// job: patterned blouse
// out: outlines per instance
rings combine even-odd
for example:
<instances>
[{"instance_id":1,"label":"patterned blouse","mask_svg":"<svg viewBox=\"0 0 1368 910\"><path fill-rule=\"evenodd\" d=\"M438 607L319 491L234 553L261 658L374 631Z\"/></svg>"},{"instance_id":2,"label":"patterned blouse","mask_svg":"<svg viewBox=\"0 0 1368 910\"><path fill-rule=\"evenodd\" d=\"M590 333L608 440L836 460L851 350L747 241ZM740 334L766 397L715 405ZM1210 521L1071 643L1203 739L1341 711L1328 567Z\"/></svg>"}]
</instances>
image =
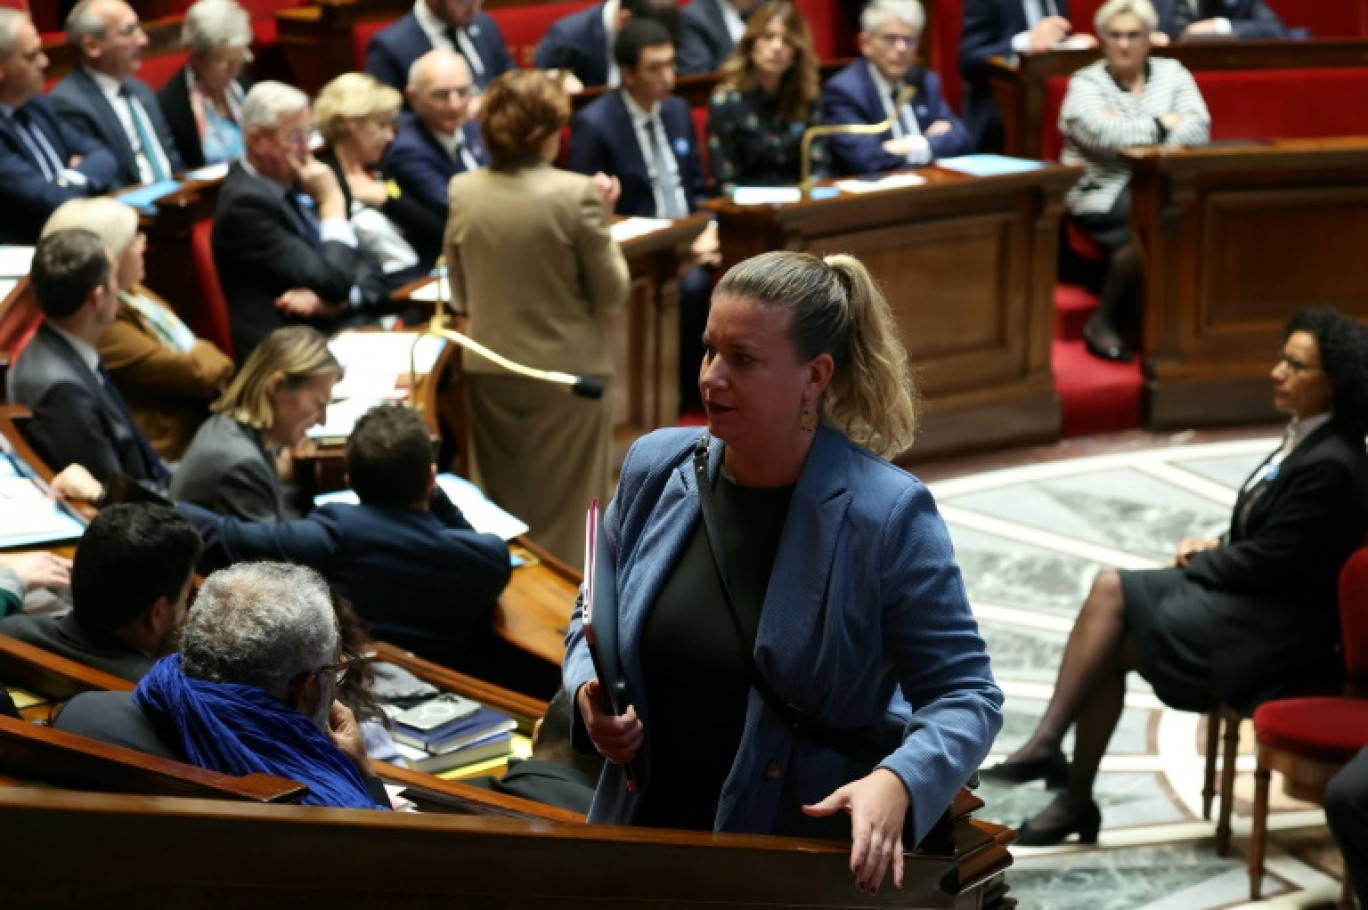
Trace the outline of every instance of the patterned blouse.
<instances>
[{"instance_id":1,"label":"patterned blouse","mask_svg":"<svg viewBox=\"0 0 1368 910\"><path fill-rule=\"evenodd\" d=\"M821 122L820 111L815 101L807 121L792 121L780 117L776 99L757 87L744 94L733 89L719 87L710 98L707 127L709 164L717 193L729 193L737 186L775 186L796 184L801 178L801 139L807 127ZM814 178L828 174L828 157L824 140L819 138L812 142L812 169Z\"/></svg>"}]
</instances>

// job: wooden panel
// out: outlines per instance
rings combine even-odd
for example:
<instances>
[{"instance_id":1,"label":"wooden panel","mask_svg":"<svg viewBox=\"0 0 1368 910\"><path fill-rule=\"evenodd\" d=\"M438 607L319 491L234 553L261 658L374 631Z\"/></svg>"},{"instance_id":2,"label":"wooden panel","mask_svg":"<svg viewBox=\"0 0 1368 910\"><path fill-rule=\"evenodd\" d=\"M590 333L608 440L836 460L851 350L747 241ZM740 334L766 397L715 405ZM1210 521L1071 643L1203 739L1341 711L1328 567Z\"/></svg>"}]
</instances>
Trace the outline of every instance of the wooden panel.
<instances>
[{"instance_id":1,"label":"wooden panel","mask_svg":"<svg viewBox=\"0 0 1368 910\"><path fill-rule=\"evenodd\" d=\"M1142 348L1146 353L1146 421L1153 428L1244 423L1277 419L1271 405L1268 377L1287 317L1304 305L1329 305L1368 320L1368 264L1361 252L1368 233L1368 139L1292 140L1264 145L1172 151L1141 150L1125 153L1132 163L1132 225L1142 253L1145 275L1145 307Z\"/></svg>"}]
</instances>

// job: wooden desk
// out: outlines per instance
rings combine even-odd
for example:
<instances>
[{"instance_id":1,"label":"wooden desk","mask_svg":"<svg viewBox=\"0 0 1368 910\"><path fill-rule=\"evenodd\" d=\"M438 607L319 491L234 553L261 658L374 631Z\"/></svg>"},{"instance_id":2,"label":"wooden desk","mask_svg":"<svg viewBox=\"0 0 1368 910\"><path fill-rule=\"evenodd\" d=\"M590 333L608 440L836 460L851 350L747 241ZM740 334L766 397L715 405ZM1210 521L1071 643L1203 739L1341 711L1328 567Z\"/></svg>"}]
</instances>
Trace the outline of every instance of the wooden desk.
<instances>
[{"instance_id":1,"label":"wooden desk","mask_svg":"<svg viewBox=\"0 0 1368 910\"><path fill-rule=\"evenodd\" d=\"M725 265L771 249L808 250L819 255L841 252L853 253L867 265L889 299L915 369L923 401L923 421L917 445L900 460L917 460L980 449L1052 441L1060 435L1060 404L1054 391L1051 358L1058 228L1063 194L1082 171L1051 165L1034 172L980 179L932 168L917 170L928 181L923 186L776 206L738 206L725 199L707 203L717 215Z\"/></svg>"},{"instance_id":2,"label":"wooden desk","mask_svg":"<svg viewBox=\"0 0 1368 910\"><path fill-rule=\"evenodd\" d=\"M1043 123L1047 82L1053 78L1065 77L1100 58L1100 50L1087 49L1053 51L1022 56L1015 64L998 57L989 61L989 79L993 94L1004 120L1007 154L1036 159L1041 157ZM1311 42L1299 41L1231 41L1176 45L1153 49L1153 55L1172 57L1192 71L1294 69L1368 66L1368 41L1357 39L1337 39Z\"/></svg>"},{"instance_id":3,"label":"wooden desk","mask_svg":"<svg viewBox=\"0 0 1368 910\"><path fill-rule=\"evenodd\" d=\"M1146 277L1143 343L1147 389L1146 423L1154 429L1275 421L1268 376L1282 337L1283 324L1298 307L1327 304L1368 321L1368 259L1362 254L1368 235L1368 138L1353 139L1287 141L1260 146L1162 151L1140 149L1127 154L1134 168L1132 225L1142 253Z\"/></svg>"}]
</instances>

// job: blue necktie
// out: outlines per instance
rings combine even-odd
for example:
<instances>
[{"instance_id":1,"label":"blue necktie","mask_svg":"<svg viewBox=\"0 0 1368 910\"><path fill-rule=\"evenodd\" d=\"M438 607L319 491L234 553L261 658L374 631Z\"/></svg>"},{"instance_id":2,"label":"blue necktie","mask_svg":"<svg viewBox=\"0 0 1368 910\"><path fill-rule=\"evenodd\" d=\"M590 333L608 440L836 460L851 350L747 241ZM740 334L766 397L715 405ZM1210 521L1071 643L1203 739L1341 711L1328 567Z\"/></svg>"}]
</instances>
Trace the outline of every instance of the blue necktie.
<instances>
[{"instance_id":1,"label":"blue necktie","mask_svg":"<svg viewBox=\"0 0 1368 910\"><path fill-rule=\"evenodd\" d=\"M311 209L307 209L302 203L298 193L291 188L285 192L284 201L288 209L293 213L305 236L313 247L318 248L321 244L321 233L316 217Z\"/></svg>"},{"instance_id":2,"label":"blue necktie","mask_svg":"<svg viewBox=\"0 0 1368 910\"><path fill-rule=\"evenodd\" d=\"M153 135L141 105L125 86L120 93L128 107L138 136L142 152L147 161L156 182L164 181L170 176L162 166L158 153L160 145Z\"/></svg>"},{"instance_id":3,"label":"blue necktie","mask_svg":"<svg viewBox=\"0 0 1368 910\"><path fill-rule=\"evenodd\" d=\"M16 128L29 151L34 157L47 182L57 179L63 169L63 162L40 129L32 120L27 109L22 107L14 111L13 117Z\"/></svg>"},{"instance_id":4,"label":"blue necktie","mask_svg":"<svg viewBox=\"0 0 1368 910\"><path fill-rule=\"evenodd\" d=\"M144 463L144 473L138 479L153 480L164 487L170 483L171 475L142 432L135 422L102 359L98 363L97 371L105 392L116 407L132 433L137 444L141 458Z\"/></svg>"}]
</instances>

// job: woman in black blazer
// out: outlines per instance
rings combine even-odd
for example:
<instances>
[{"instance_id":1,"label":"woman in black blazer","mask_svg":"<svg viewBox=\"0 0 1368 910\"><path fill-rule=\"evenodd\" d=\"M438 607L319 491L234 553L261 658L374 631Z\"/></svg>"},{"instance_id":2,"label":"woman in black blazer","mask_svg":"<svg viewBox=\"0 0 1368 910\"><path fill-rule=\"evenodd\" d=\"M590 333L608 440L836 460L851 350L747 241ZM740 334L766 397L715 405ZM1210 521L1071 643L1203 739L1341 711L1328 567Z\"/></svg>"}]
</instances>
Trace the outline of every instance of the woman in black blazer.
<instances>
[{"instance_id":1,"label":"woman in black blazer","mask_svg":"<svg viewBox=\"0 0 1368 910\"><path fill-rule=\"evenodd\" d=\"M1083 842L1095 842L1101 816L1090 795L1100 761L1122 710L1126 672L1139 670L1165 704L1180 710L1204 711L1218 698L1245 713L1302 682L1324 679L1327 668L1339 667L1338 572L1368 530L1368 455L1363 444L1368 425L1368 334L1352 319L1330 310L1300 310L1287 324L1281 355L1272 372L1275 408L1293 417L1283 443L1245 483L1237 499L1229 532L1220 539L1187 538L1178 544L1174 569L1100 572L1070 634L1053 697L1035 733L1008 760L983 772L990 779L1016 783L1042 778L1065 787L1052 804L1021 827L1020 845L1036 846L1058 843L1076 831ZM1073 764L1066 762L1060 747L1067 729L1077 723Z\"/></svg>"},{"instance_id":2,"label":"woman in black blazer","mask_svg":"<svg viewBox=\"0 0 1368 910\"><path fill-rule=\"evenodd\" d=\"M248 13L232 0L198 0L186 13L182 31L182 42L189 54L186 63L158 92L158 102L187 168L193 169L231 160L243 154L242 136L238 125L248 83L242 75L242 68L253 58L249 49L253 36Z\"/></svg>"}]
</instances>

